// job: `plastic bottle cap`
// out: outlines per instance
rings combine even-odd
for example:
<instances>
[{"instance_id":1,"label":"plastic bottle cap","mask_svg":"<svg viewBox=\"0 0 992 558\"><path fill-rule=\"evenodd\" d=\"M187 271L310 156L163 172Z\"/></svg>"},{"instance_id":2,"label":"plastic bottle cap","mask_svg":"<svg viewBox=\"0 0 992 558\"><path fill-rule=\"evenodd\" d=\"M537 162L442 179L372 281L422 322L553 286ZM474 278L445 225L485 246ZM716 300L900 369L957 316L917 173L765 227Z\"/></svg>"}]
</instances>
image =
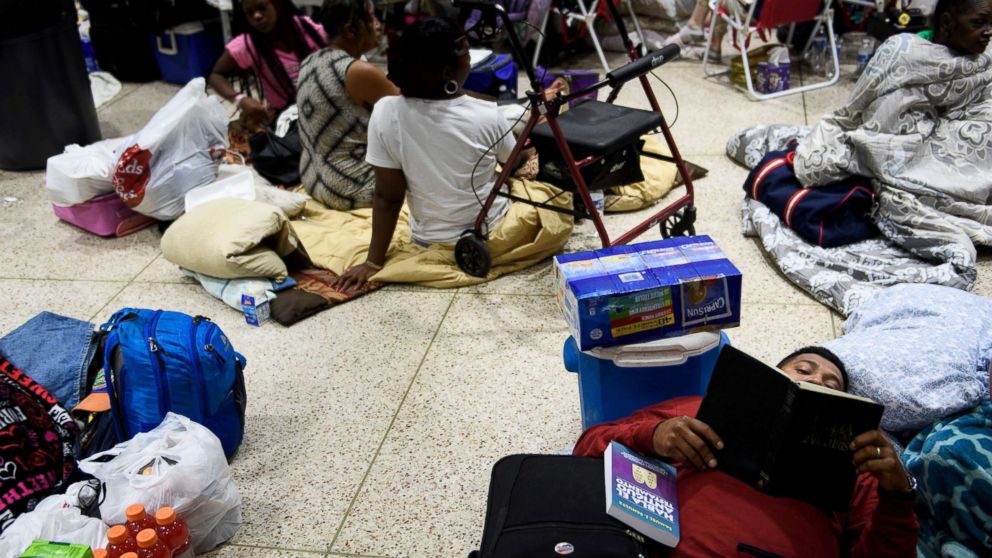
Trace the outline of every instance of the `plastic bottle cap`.
<instances>
[{"instance_id":1,"label":"plastic bottle cap","mask_svg":"<svg viewBox=\"0 0 992 558\"><path fill-rule=\"evenodd\" d=\"M168 525L172 523L176 520L176 514L173 508L169 507L164 507L159 509L155 515L155 518L158 525L163 526Z\"/></svg>"},{"instance_id":2,"label":"plastic bottle cap","mask_svg":"<svg viewBox=\"0 0 992 558\"><path fill-rule=\"evenodd\" d=\"M92 552L93 558L107 558L108 554L106 550L99 548L95 548L97 549L92 549Z\"/></svg>"},{"instance_id":3,"label":"plastic bottle cap","mask_svg":"<svg viewBox=\"0 0 992 558\"><path fill-rule=\"evenodd\" d=\"M140 521L146 514L144 506L141 504L137 503L131 505L127 507L125 511L126 517L128 521Z\"/></svg>"},{"instance_id":4,"label":"plastic bottle cap","mask_svg":"<svg viewBox=\"0 0 992 558\"><path fill-rule=\"evenodd\" d=\"M110 528L107 533L108 542L112 544L120 544L126 541L128 535L128 531L124 525L117 525Z\"/></svg>"},{"instance_id":5,"label":"plastic bottle cap","mask_svg":"<svg viewBox=\"0 0 992 558\"><path fill-rule=\"evenodd\" d=\"M143 548L149 548L155 545L158 541L157 535L154 529L144 529L138 533L136 539L138 547Z\"/></svg>"}]
</instances>

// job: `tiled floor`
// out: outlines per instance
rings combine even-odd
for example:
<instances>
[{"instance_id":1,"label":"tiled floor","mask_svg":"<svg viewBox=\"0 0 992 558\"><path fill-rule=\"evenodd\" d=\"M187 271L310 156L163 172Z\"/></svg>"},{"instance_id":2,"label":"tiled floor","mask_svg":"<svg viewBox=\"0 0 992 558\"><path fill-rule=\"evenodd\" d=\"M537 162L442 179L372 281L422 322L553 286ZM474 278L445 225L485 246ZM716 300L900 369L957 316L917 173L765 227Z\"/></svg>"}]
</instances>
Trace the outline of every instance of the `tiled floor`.
<instances>
[{"instance_id":1,"label":"tiled floor","mask_svg":"<svg viewBox=\"0 0 992 558\"><path fill-rule=\"evenodd\" d=\"M271 324L258 329L247 326L240 315L210 297L161 257L155 229L118 240L98 239L56 220L42 190L43 173L0 173L0 292L5 303L0 318L1 335L40 311L49 310L99 322L122 306L158 307L211 316L246 356L249 402L246 438L231 468L244 499L244 525L233 541L213 557L410 556L434 558L464 556L479 543L490 467L501 456L514 452L564 452L580 433L576 378L563 370L560 353L567 333L554 301L549 263L476 287L452 291L392 287L331 310L288 329ZM847 80L835 89L757 104L721 82L703 80L700 64L684 61L664 66L659 72L679 98L680 114L674 133L685 155L711 172L698 183L699 233L711 234L744 272L743 326L728 332L735 344L769 361L799 346L828 339L839 332L840 318L791 285L772 267L755 242L739 234L741 187L747 172L724 157L724 143L734 130L757 123L811 123L844 98ZM154 83L126 86L120 96L98 112L106 136L134 133L178 88ZM568 250L594 247L597 241L589 223L577 228ZM610 216L609 229L622 232L642 215ZM626 105L647 106L632 86L620 96ZM674 109L670 95L660 87L656 89L669 116ZM992 292L984 269L978 292ZM573 64L595 69L594 57Z\"/></svg>"}]
</instances>

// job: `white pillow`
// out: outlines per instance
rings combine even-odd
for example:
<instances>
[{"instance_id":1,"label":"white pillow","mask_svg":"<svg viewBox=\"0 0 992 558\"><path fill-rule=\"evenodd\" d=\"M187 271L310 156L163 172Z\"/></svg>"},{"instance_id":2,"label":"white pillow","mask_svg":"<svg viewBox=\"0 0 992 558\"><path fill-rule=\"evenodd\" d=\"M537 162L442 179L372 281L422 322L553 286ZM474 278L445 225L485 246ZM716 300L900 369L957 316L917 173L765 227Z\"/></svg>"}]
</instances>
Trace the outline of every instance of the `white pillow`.
<instances>
[{"instance_id":1,"label":"white pillow","mask_svg":"<svg viewBox=\"0 0 992 558\"><path fill-rule=\"evenodd\" d=\"M285 190L280 188L263 183L259 183L257 175L256 177L255 187L256 201L268 204L280 208L291 219L300 215L303 211L307 201L311 199L307 194Z\"/></svg>"},{"instance_id":2,"label":"white pillow","mask_svg":"<svg viewBox=\"0 0 992 558\"><path fill-rule=\"evenodd\" d=\"M883 289L863 303L845 322L842 336L822 345L837 355L845 365L850 379L850 392L873 399L886 407L881 427L893 432L917 431L944 417L973 407L989 397L989 371L992 346L992 300L949 287L925 284L903 284Z\"/></svg>"}]
</instances>

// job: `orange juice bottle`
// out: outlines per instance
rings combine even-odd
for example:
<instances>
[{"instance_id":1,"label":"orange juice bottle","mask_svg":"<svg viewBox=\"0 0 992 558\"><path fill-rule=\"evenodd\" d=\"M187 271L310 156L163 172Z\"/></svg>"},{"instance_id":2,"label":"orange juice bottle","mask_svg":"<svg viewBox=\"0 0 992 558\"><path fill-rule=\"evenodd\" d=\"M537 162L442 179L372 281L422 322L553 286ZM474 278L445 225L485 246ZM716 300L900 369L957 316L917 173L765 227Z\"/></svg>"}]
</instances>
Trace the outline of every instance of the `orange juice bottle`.
<instances>
[{"instance_id":1,"label":"orange juice bottle","mask_svg":"<svg viewBox=\"0 0 992 558\"><path fill-rule=\"evenodd\" d=\"M135 540L124 525L116 525L107 531L108 544L106 548L108 558L121 558L126 552L136 552L137 548Z\"/></svg>"},{"instance_id":2,"label":"orange juice bottle","mask_svg":"<svg viewBox=\"0 0 992 558\"><path fill-rule=\"evenodd\" d=\"M125 525L132 538L136 538L139 533L145 529L154 529L156 525L153 517L147 514L143 505L138 502L127 507L125 511L127 520Z\"/></svg>"},{"instance_id":3,"label":"orange juice bottle","mask_svg":"<svg viewBox=\"0 0 992 558\"><path fill-rule=\"evenodd\" d=\"M144 529L137 535L138 558L172 558L172 552L158 537L154 529Z\"/></svg>"},{"instance_id":4,"label":"orange juice bottle","mask_svg":"<svg viewBox=\"0 0 992 558\"><path fill-rule=\"evenodd\" d=\"M156 530L160 540L170 548L174 558L189 558L193 556L192 543L188 526L182 518L178 516L172 507L164 507L156 512L155 517L157 525Z\"/></svg>"}]
</instances>

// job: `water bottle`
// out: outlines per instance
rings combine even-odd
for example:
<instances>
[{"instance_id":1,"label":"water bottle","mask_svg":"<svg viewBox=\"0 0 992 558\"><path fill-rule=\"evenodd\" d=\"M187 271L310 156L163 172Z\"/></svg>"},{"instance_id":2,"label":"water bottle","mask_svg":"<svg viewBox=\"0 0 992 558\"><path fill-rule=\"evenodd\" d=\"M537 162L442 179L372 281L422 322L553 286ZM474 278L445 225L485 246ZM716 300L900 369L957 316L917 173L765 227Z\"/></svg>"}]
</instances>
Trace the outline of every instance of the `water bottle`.
<instances>
[{"instance_id":1,"label":"water bottle","mask_svg":"<svg viewBox=\"0 0 992 558\"><path fill-rule=\"evenodd\" d=\"M843 61L845 44L844 38L840 36L835 37L835 42L836 52L838 64L838 68ZM833 65L832 60L828 58L826 63L828 64L829 73L832 77L833 69Z\"/></svg>"},{"instance_id":2,"label":"water bottle","mask_svg":"<svg viewBox=\"0 0 992 558\"><path fill-rule=\"evenodd\" d=\"M860 76L866 68L873 54L873 43L871 39L866 37L862 42L857 55L857 75Z\"/></svg>"},{"instance_id":3,"label":"water bottle","mask_svg":"<svg viewBox=\"0 0 992 558\"><path fill-rule=\"evenodd\" d=\"M603 215L605 207L605 195L603 190L593 190L589 192L594 204L594 209L601 215Z\"/></svg>"},{"instance_id":4,"label":"water bottle","mask_svg":"<svg viewBox=\"0 0 992 558\"><path fill-rule=\"evenodd\" d=\"M99 67L90 37L90 32L91 24L88 12L80 7L76 1L78 16L78 27L83 51L85 64L87 73L99 71Z\"/></svg>"},{"instance_id":5,"label":"water bottle","mask_svg":"<svg viewBox=\"0 0 992 558\"><path fill-rule=\"evenodd\" d=\"M811 61L812 69L814 74L824 74L827 70L828 40L825 31L821 26L813 41L812 46Z\"/></svg>"}]
</instances>

